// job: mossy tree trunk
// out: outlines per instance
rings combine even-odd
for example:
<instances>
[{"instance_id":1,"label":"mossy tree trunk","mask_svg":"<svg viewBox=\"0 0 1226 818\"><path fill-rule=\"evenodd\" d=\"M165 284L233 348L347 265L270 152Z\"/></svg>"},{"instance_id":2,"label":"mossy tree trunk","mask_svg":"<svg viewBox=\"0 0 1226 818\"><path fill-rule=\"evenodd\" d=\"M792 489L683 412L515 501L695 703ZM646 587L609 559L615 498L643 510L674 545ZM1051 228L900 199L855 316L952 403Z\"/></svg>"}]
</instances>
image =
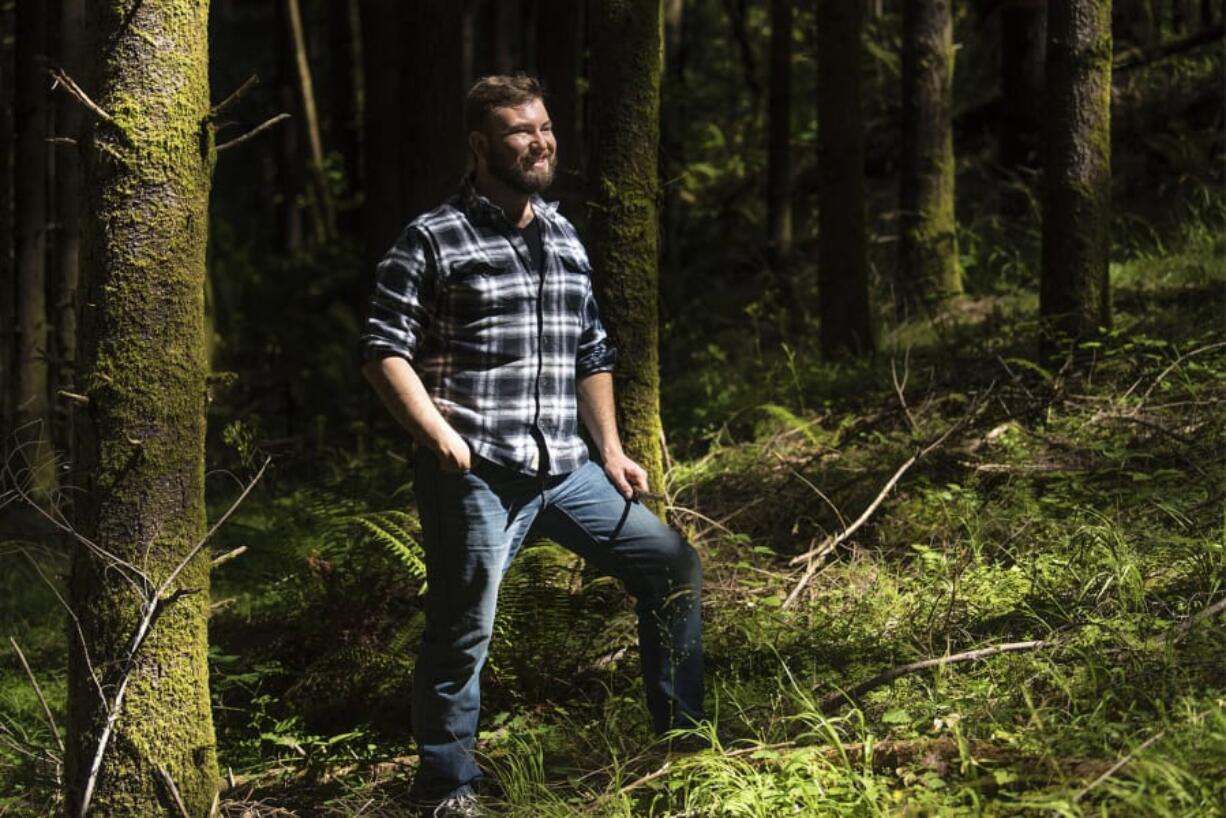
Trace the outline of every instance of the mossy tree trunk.
<instances>
[{"instance_id":1,"label":"mossy tree trunk","mask_svg":"<svg viewBox=\"0 0 1226 818\"><path fill-rule=\"evenodd\" d=\"M84 155L83 279L85 287L81 334L81 386L90 402L76 424L81 482L74 519L77 530L101 548L143 570L155 584L162 582L205 534L204 449L207 363L204 312L205 259L210 183L216 154L208 113L208 0L97 0L89 5L88 29L96 38L91 51L98 59L90 94L113 121L94 121ZM210 562L206 548L180 573L132 666L125 698L93 789L91 816L175 816L179 814L159 769L170 774L192 818L206 816L219 783L208 688L207 619ZM124 675L128 648L142 615L142 596L111 562L80 546L73 561L70 593L92 664L110 696ZM70 657L66 786L70 814L78 815L106 714L78 639Z\"/></svg>"},{"instance_id":2,"label":"mossy tree trunk","mask_svg":"<svg viewBox=\"0 0 1226 818\"><path fill-rule=\"evenodd\" d=\"M818 207L818 292L821 329L821 348L828 359L845 354L862 355L872 352L875 346L869 304L864 175L864 127L861 93L861 64L864 3L841 0L818 0L817 11Z\"/></svg>"},{"instance_id":3,"label":"mossy tree trunk","mask_svg":"<svg viewBox=\"0 0 1226 818\"><path fill-rule=\"evenodd\" d=\"M1111 165L1110 160L1110 112L1112 56L1111 0L1069 0L1049 5L1047 27L1047 74L1045 100L1042 260L1040 291L1040 311L1044 324L1042 353L1046 359L1111 322L1108 280Z\"/></svg>"},{"instance_id":4,"label":"mossy tree trunk","mask_svg":"<svg viewBox=\"0 0 1226 818\"><path fill-rule=\"evenodd\" d=\"M954 200L955 172L952 133L952 82L954 59L950 0L905 3L903 13L902 71L902 106L903 118L899 216L900 237L896 296L899 313L906 316L936 306L962 292L961 272L959 268Z\"/></svg>"},{"instance_id":5,"label":"mossy tree trunk","mask_svg":"<svg viewBox=\"0 0 1226 818\"><path fill-rule=\"evenodd\" d=\"M46 258L48 215L48 152L49 85L47 52L48 12L46 0L18 0L16 7L16 38L15 105L16 135L14 177L17 346L15 376L15 422L22 430L20 440L25 444L23 461L31 467L32 488L40 498L49 498L54 490L55 478L48 394L49 336L46 303Z\"/></svg>"},{"instance_id":6,"label":"mossy tree trunk","mask_svg":"<svg viewBox=\"0 0 1226 818\"><path fill-rule=\"evenodd\" d=\"M663 464L659 407L657 162L663 45L662 0L602 0L588 7L591 42L591 138L589 174L592 186L591 233L596 290L604 321L619 353L616 381L618 427L627 453L647 470L653 491L663 486Z\"/></svg>"},{"instance_id":7,"label":"mossy tree trunk","mask_svg":"<svg viewBox=\"0 0 1226 818\"><path fill-rule=\"evenodd\" d=\"M1002 102L999 138L999 160L1004 172L1028 178L1037 171L1039 163L1039 136L1042 124L1045 50L1046 0L1008 0L1001 7L1001 94Z\"/></svg>"}]
</instances>

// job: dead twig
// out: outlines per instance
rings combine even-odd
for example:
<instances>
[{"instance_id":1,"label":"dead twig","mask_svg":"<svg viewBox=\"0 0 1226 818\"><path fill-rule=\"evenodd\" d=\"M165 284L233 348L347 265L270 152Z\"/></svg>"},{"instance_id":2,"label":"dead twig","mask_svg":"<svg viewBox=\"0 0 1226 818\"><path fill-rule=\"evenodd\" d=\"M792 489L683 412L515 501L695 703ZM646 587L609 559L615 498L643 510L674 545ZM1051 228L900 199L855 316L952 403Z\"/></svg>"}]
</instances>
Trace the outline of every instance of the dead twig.
<instances>
[{"instance_id":1,"label":"dead twig","mask_svg":"<svg viewBox=\"0 0 1226 818\"><path fill-rule=\"evenodd\" d=\"M23 652L16 641L14 637L10 636L9 640L31 684L42 707L50 730L63 759L66 750L51 710Z\"/></svg>"},{"instance_id":2,"label":"dead twig","mask_svg":"<svg viewBox=\"0 0 1226 818\"><path fill-rule=\"evenodd\" d=\"M66 92L98 117L110 124L115 124L113 117L107 112L95 103L63 69L56 66L48 66L48 72L54 80L52 91L58 86L62 86Z\"/></svg>"},{"instance_id":3,"label":"dead twig","mask_svg":"<svg viewBox=\"0 0 1226 818\"><path fill-rule=\"evenodd\" d=\"M840 690L826 696L820 704L821 712L829 714L845 703L854 703L864 694L887 684L900 677L925 669L956 663L979 660L1002 653L1028 651L1054 644L1053 640L1031 640L1022 642L1006 643L946 656L931 658L914 662L894 668L879 674L845 691Z\"/></svg>"},{"instance_id":4,"label":"dead twig","mask_svg":"<svg viewBox=\"0 0 1226 818\"><path fill-rule=\"evenodd\" d=\"M232 550L218 556L213 559L211 564L214 569L244 554L248 550L248 546L244 545L235 548Z\"/></svg>"},{"instance_id":5,"label":"dead twig","mask_svg":"<svg viewBox=\"0 0 1226 818\"><path fill-rule=\"evenodd\" d=\"M159 766L157 769L164 783L168 789L179 812L181 818L191 818L178 789L172 777L165 767Z\"/></svg>"},{"instance_id":6,"label":"dead twig","mask_svg":"<svg viewBox=\"0 0 1226 818\"><path fill-rule=\"evenodd\" d=\"M214 120L229 108L235 104L252 89L259 84L259 75L253 74L246 80L232 93L226 98L211 109L209 116L209 120Z\"/></svg>"},{"instance_id":7,"label":"dead twig","mask_svg":"<svg viewBox=\"0 0 1226 818\"><path fill-rule=\"evenodd\" d=\"M789 564L794 566L806 562L806 569L801 578L780 607L787 609L797 600L826 557L856 532L872 516L905 473L917 462L938 448L975 415L994 387L994 382L981 398L977 398L966 414L928 445L900 465L876 497L857 519L836 536L829 537L815 548L792 559Z\"/></svg>"},{"instance_id":8,"label":"dead twig","mask_svg":"<svg viewBox=\"0 0 1226 818\"><path fill-rule=\"evenodd\" d=\"M264 131L289 118L291 114L283 112L267 120L245 134L232 140L220 144L216 146L216 150L220 152L231 149L248 141Z\"/></svg>"},{"instance_id":9,"label":"dead twig","mask_svg":"<svg viewBox=\"0 0 1226 818\"><path fill-rule=\"evenodd\" d=\"M1190 358L1219 348L1226 347L1226 341L1222 341L1207 345L1193 350L1178 357L1160 373L1142 395L1142 402L1148 399L1152 393L1162 381L1185 361Z\"/></svg>"},{"instance_id":10,"label":"dead twig","mask_svg":"<svg viewBox=\"0 0 1226 818\"><path fill-rule=\"evenodd\" d=\"M911 349L908 345L904 354L904 368L901 383L898 376L896 366L896 360L892 357L890 364L893 387L908 423L910 429L913 433L917 430L917 425L905 399L905 390L909 376L909 358Z\"/></svg>"}]
</instances>

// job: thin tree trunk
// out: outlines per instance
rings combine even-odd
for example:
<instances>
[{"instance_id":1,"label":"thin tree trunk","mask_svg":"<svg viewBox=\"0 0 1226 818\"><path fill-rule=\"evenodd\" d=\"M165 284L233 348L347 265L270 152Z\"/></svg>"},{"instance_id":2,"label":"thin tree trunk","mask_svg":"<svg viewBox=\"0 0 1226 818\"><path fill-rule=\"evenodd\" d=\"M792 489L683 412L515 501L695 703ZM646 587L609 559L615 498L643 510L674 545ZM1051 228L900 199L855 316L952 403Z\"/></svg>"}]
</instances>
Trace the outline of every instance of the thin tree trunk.
<instances>
[{"instance_id":1,"label":"thin tree trunk","mask_svg":"<svg viewBox=\"0 0 1226 818\"><path fill-rule=\"evenodd\" d=\"M761 84L758 79L757 64L749 34L746 4L746 0L725 0L724 4L728 18L733 40L737 43L745 82L754 102L753 108L756 112L762 95Z\"/></svg>"},{"instance_id":2,"label":"thin tree trunk","mask_svg":"<svg viewBox=\"0 0 1226 818\"><path fill-rule=\"evenodd\" d=\"M14 256L13 180L14 162L14 33L15 20L13 0L3 0L0 4L0 455L7 458L10 434L15 427L14 418L17 337L16 332L16 310L17 280Z\"/></svg>"},{"instance_id":3,"label":"thin tree trunk","mask_svg":"<svg viewBox=\"0 0 1226 818\"><path fill-rule=\"evenodd\" d=\"M546 90L546 101L558 147L558 173L554 187L555 194L566 204L574 204L581 200L584 162L582 141L580 135L580 97L579 80L582 75L583 35L582 4L569 0L540 0L537 6L536 33L536 63L538 74Z\"/></svg>"},{"instance_id":4,"label":"thin tree trunk","mask_svg":"<svg viewBox=\"0 0 1226 818\"><path fill-rule=\"evenodd\" d=\"M1069 348L1068 344L1111 324L1108 282L1111 166L1110 161L1110 107L1112 52L1110 0L1070 0L1050 5L1048 22L1043 209L1043 233L1040 310L1045 326L1043 350L1045 359Z\"/></svg>"},{"instance_id":5,"label":"thin tree trunk","mask_svg":"<svg viewBox=\"0 0 1226 818\"><path fill-rule=\"evenodd\" d=\"M788 307L792 335L802 329L802 314L787 264L792 246L792 176L790 143L791 133L791 93L792 11L791 0L771 0L770 74L768 114L767 187L766 195L768 260L781 292L782 301Z\"/></svg>"},{"instance_id":6,"label":"thin tree trunk","mask_svg":"<svg viewBox=\"0 0 1226 818\"><path fill-rule=\"evenodd\" d=\"M657 213L660 86L663 50L662 0L605 0L590 7L592 124L591 161L592 198L591 231L597 295L611 339L620 352L616 381L619 427L627 453L647 470L650 485L663 486L659 387Z\"/></svg>"},{"instance_id":7,"label":"thin tree trunk","mask_svg":"<svg viewBox=\"0 0 1226 818\"><path fill-rule=\"evenodd\" d=\"M1118 40L1129 43L1134 46L1144 48L1152 44L1155 38L1155 21L1153 5L1154 0L1116 0L1113 11L1113 32Z\"/></svg>"},{"instance_id":8,"label":"thin tree trunk","mask_svg":"<svg viewBox=\"0 0 1226 818\"><path fill-rule=\"evenodd\" d=\"M1044 76L1046 25L1046 0L1010 0L1001 7L1001 71L1002 101L999 140L1000 163L1005 173L1029 175L1038 169L1039 162L1039 134L1041 129Z\"/></svg>"},{"instance_id":9,"label":"thin tree trunk","mask_svg":"<svg viewBox=\"0 0 1226 818\"><path fill-rule=\"evenodd\" d=\"M954 59L950 0L906 3L903 14L902 77L902 152L900 172L899 254L897 291L899 312L904 316L932 307L963 292L958 257L954 203L955 169L952 135L952 83Z\"/></svg>"},{"instance_id":10,"label":"thin tree trunk","mask_svg":"<svg viewBox=\"0 0 1226 818\"><path fill-rule=\"evenodd\" d=\"M817 20L819 232L818 279L822 351L829 359L844 354L865 355L875 348L869 304L864 179L864 127L861 97L861 41L864 10L861 3L842 0L818 0Z\"/></svg>"},{"instance_id":11,"label":"thin tree trunk","mask_svg":"<svg viewBox=\"0 0 1226 818\"><path fill-rule=\"evenodd\" d=\"M15 414L22 441L32 444L24 449L24 461L30 465L34 489L45 498L55 487L54 453L50 444L50 420L48 396L48 329L46 303L46 259L48 212L47 136L49 111L47 43L48 11L45 0L19 0L16 7L16 71L15 104L16 130L14 186L17 287L16 302L17 328Z\"/></svg>"},{"instance_id":12,"label":"thin tree trunk","mask_svg":"<svg viewBox=\"0 0 1226 818\"><path fill-rule=\"evenodd\" d=\"M62 144L55 147L54 202L56 229L52 262L52 280L54 327L54 363L50 394L55 397L62 390L76 392L75 375L80 232L80 153L82 109L78 102L67 94L60 94L56 99L56 136L73 140L78 144ZM84 0L60 0L60 13L57 58L59 65L72 77L83 77ZM53 398L53 439L56 450L65 453L68 461L72 461L72 412L70 404Z\"/></svg>"},{"instance_id":13,"label":"thin tree trunk","mask_svg":"<svg viewBox=\"0 0 1226 818\"><path fill-rule=\"evenodd\" d=\"M371 171L365 193L363 216L367 262L370 269L394 241L399 231L415 216L438 205L456 189L468 158L462 128L463 89L460 70L439 71L439 65L451 65L462 52L465 10L462 3L449 4L428 0L363 0L362 19L366 85L366 158Z\"/></svg>"},{"instance_id":14,"label":"thin tree trunk","mask_svg":"<svg viewBox=\"0 0 1226 818\"><path fill-rule=\"evenodd\" d=\"M208 0L97 0L89 4L88 32L111 47L93 49L99 60L91 95L114 122L93 121L91 147L85 151L82 256L86 291L81 328L81 389L90 401L77 429L81 487L75 510L75 529L102 549L146 571L155 584L167 579L205 534L204 469L206 374L204 297L209 191L216 152L209 125ZM79 815L92 779L91 814L113 816L178 816L166 779L173 781L190 818L206 817L217 789L218 772L208 687L207 626L210 563L207 549L197 553L161 600L162 610L131 665L125 698L96 778L90 773L107 714L89 668L96 669L107 696L114 696L129 664L124 659L146 609L144 596L125 580L114 562L79 544L74 557L69 596L84 638L73 641L70 653L66 785L69 815Z\"/></svg>"},{"instance_id":15,"label":"thin tree trunk","mask_svg":"<svg viewBox=\"0 0 1226 818\"><path fill-rule=\"evenodd\" d=\"M322 139L299 0L286 0L289 21L293 42L299 94L303 115L303 125L307 136L310 153L309 166L315 210L315 220L317 236L321 242L332 240L336 235L336 215L325 167Z\"/></svg>"}]
</instances>

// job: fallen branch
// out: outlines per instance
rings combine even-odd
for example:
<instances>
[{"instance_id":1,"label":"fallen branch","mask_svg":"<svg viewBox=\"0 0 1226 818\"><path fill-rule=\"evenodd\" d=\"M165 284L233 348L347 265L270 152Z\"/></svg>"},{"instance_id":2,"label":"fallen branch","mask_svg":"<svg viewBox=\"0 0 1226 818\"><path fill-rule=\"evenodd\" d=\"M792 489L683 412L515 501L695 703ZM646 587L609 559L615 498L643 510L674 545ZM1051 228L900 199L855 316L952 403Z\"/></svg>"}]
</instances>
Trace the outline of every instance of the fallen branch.
<instances>
[{"instance_id":1,"label":"fallen branch","mask_svg":"<svg viewBox=\"0 0 1226 818\"><path fill-rule=\"evenodd\" d=\"M253 138L264 131L289 118L291 114L283 112L265 121L252 130L241 136L229 141L217 145L216 150L219 152L231 149Z\"/></svg>"},{"instance_id":2,"label":"fallen branch","mask_svg":"<svg viewBox=\"0 0 1226 818\"><path fill-rule=\"evenodd\" d=\"M806 571L781 606L785 609L791 606L799 597L820 566L825 557L854 534L872 516L905 473L917 462L941 446L952 434L958 430L976 413L983 400L978 397L967 413L936 439L900 465L876 497L859 517L852 524L837 535L826 539L817 547L792 559L788 564L794 566L807 562ZM991 385L985 393L984 398L993 390Z\"/></svg>"},{"instance_id":3,"label":"fallen branch","mask_svg":"<svg viewBox=\"0 0 1226 818\"><path fill-rule=\"evenodd\" d=\"M1002 653L1028 651L1054 644L1053 640L1032 640L1022 642L1006 643L956 654L917 661L897 667L879 674L861 683L846 691L837 691L826 696L821 703L820 708L823 713L830 714L846 703L854 703L866 693L883 686L905 675L929 668L943 666L949 664L979 660Z\"/></svg>"}]
</instances>

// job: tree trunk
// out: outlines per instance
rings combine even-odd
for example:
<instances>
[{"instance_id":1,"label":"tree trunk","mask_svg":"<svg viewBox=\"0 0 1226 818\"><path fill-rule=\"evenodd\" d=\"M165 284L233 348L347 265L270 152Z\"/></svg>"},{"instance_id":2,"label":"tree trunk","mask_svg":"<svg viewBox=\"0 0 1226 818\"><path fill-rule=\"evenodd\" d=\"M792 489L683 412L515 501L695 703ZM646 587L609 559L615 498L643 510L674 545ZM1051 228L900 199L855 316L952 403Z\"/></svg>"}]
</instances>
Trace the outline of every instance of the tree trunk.
<instances>
[{"instance_id":1,"label":"tree trunk","mask_svg":"<svg viewBox=\"0 0 1226 818\"><path fill-rule=\"evenodd\" d=\"M1048 22L1046 103L1044 141L1043 229L1040 310L1045 326L1043 349L1045 358L1068 348L1068 344L1110 324L1108 278L1110 199L1110 109L1112 54L1110 0L1070 0L1050 5Z\"/></svg>"},{"instance_id":2,"label":"tree trunk","mask_svg":"<svg viewBox=\"0 0 1226 818\"><path fill-rule=\"evenodd\" d=\"M579 80L583 73L583 33L582 4L569 0L540 0L537 8L536 31L536 64L539 77L546 90L546 101L558 147L559 166L553 193L566 205L578 205L582 200L584 158L580 129L580 97Z\"/></svg>"},{"instance_id":3,"label":"tree trunk","mask_svg":"<svg viewBox=\"0 0 1226 818\"><path fill-rule=\"evenodd\" d=\"M7 458L10 434L14 428L17 335L16 322L17 279L14 258L13 174L14 168L14 32L15 20L13 0L0 0L0 456Z\"/></svg>"},{"instance_id":4,"label":"tree trunk","mask_svg":"<svg viewBox=\"0 0 1226 818\"><path fill-rule=\"evenodd\" d=\"M902 151L900 171L899 255L896 297L900 314L905 316L936 305L962 292L956 235L954 191L955 171L952 136L952 81L954 62L950 0L906 3L903 14L902 77Z\"/></svg>"},{"instance_id":5,"label":"tree trunk","mask_svg":"<svg viewBox=\"0 0 1226 818\"><path fill-rule=\"evenodd\" d=\"M1002 102L999 139L1000 164L1006 173L1028 176L1038 169L1039 163L1039 135L1042 125L1047 0L1010 0L1001 7L1001 70Z\"/></svg>"},{"instance_id":6,"label":"tree trunk","mask_svg":"<svg viewBox=\"0 0 1226 818\"><path fill-rule=\"evenodd\" d=\"M23 461L31 467L32 488L41 497L49 497L55 486L54 452L50 443L50 407L48 399L49 336L46 304L48 200L48 120L50 111L47 48L48 11L45 0L19 0L16 7L16 79L15 95L16 139L14 181L16 263L17 277L16 424L22 429L20 440L32 444L25 448Z\"/></svg>"},{"instance_id":7,"label":"tree trunk","mask_svg":"<svg viewBox=\"0 0 1226 818\"><path fill-rule=\"evenodd\" d=\"M684 1L680 0L665 0L665 63L661 92L661 176L668 182L662 190L660 301L667 323L669 311L685 301L683 274L684 259L682 254L684 213L680 198L681 180L686 162L684 125L688 118L686 66L688 45Z\"/></svg>"},{"instance_id":8,"label":"tree trunk","mask_svg":"<svg viewBox=\"0 0 1226 818\"><path fill-rule=\"evenodd\" d=\"M365 193L363 213L367 264L370 270L393 242L401 229L415 216L436 206L454 192L466 166L467 152L462 126L463 89L459 67L455 65L463 51L464 7L462 3L440 3L435 0L363 0L361 8L366 82L365 130L367 166L371 169ZM439 71L439 65L452 66L455 70Z\"/></svg>"},{"instance_id":9,"label":"tree trunk","mask_svg":"<svg viewBox=\"0 0 1226 818\"><path fill-rule=\"evenodd\" d=\"M864 127L861 98L861 41L864 10L861 3L842 0L819 0L817 10L818 204L819 215L818 278L822 352L830 359L843 354L861 355L871 353L875 347L869 305L864 179Z\"/></svg>"},{"instance_id":10,"label":"tree trunk","mask_svg":"<svg viewBox=\"0 0 1226 818\"><path fill-rule=\"evenodd\" d=\"M322 243L336 238L336 220L335 209L326 172L321 133L304 29L299 0L286 0L288 17L292 39L303 125L307 138L310 152L308 164L312 182L313 207L317 238Z\"/></svg>"},{"instance_id":11,"label":"tree trunk","mask_svg":"<svg viewBox=\"0 0 1226 818\"><path fill-rule=\"evenodd\" d=\"M803 330L804 318L789 267L793 234L792 215L791 119L792 0L771 0L770 71L769 78L767 168L767 257L788 313L790 334L796 338Z\"/></svg>"},{"instance_id":12,"label":"tree trunk","mask_svg":"<svg viewBox=\"0 0 1226 818\"><path fill-rule=\"evenodd\" d=\"M54 318L53 366L50 391L53 408L53 439L56 450L64 453L70 463L73 437L71 404L56 398L60 390L76 391L76 349L80 231L80 149L83 109L77 101L67 94L59 94L55 101L56 137L74 140L77 144L59 144L55 146L54 198L55 230L50 291L54 293L52 314ZM83 77L84 0L60 0L57 62L71 77Z\"/></svg>"},{"instance_id":13,"label":"tree trunk","mask_svg":"<svg viewBox=\"0 0 1226 818\"><path fill-rule=\"evenodd\" d=\"M90 404L76 424L81 484L75 511L75 528L100 548L146 571L154 583L162 582L205 534L204 455L207 359L204 332L204 285L210 183L216 152L209 117L208 0L98 0L89 4L88 28L101 44L91 96L114 122L94 121L84 160L82 242L85 294L81 330L81 387ZM160 769L172 779L191 818L206 816L217 788L218 774L208 688L206 616L209 602L209 556L206 549L196 555L162 599L163 610L136 655L114 730L93 789L90 814L101 816L179 816ZM126 657L144 609L142 597L111 560L79 545L73 559L70 593L88 652L74 639L70 656L66 780L69 814L80 815L106 712L89 670L91 661L110 697L125 674Z\"/></svg>"},{"instance_id":14,"label":"tree trunk","mask_svg":"<svg viewBox=\"0 0 1226 818\"><path fill-rule=\"evenodd\" d=\"M1123 41L1140 48L1144 48L1154 43L1155 35L1154 0L1119 0L1114 4L1113 15L1113 32L1118 40Z\"/></svg>"},{"instance_id":15,"label":"tree trunk","mask_svg":"<svg viewBox=\"0 0 1226 818\"><path fill-rule=\"evenodd\" d=\"M627 453L646 469L651 486L663 486L662 429L659 412L657 160L663 44L662 0L605 0L590 6L592 129L590 175L592 181L590 222L597 296L611 338L620 353L616 377L619 428Z\"/></svg>"}]
</instances>

